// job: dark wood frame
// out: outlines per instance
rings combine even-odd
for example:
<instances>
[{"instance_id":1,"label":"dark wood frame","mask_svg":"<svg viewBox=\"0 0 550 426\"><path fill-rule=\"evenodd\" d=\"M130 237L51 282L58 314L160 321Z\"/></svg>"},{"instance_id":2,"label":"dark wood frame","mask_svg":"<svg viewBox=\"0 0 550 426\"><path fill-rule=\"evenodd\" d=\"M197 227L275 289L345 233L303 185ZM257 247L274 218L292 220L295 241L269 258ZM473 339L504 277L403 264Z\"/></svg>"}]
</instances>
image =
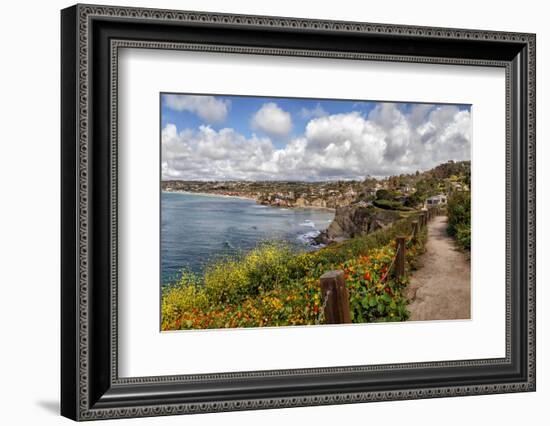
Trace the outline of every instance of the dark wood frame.
<instances>
[{"instance_id":1,"label":"dark wood frame","mask_svg":"<svg viewBox=\"0 0 550 426\"><path fill-rule=\"evenodd\" d=\"M61 12L62 41L62 119L62 182L61 385L61 414L76 420L283 407L525 391L535 391L535 35L528 34L252 16L81 5L76 5ZM507 340L506 358L372 366L330 366L318 369L264 371L187 376L119 378L117 371L117 173L116 130L117 50L122 47L208 50L271 55L291 55L340 58L352 60L380 60L504 67L506 71L507 141L506 190L507 194L506 231Z\"/></svg>"}]
</instances>

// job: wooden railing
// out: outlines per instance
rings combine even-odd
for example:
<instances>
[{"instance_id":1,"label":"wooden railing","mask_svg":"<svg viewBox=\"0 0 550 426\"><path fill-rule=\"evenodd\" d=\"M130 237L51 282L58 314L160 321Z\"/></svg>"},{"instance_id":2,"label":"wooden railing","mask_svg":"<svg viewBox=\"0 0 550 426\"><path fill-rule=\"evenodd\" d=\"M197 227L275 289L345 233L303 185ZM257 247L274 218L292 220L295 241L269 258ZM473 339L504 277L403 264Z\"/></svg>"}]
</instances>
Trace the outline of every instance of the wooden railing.
<instances>
[{"instance_id":1,"label":"wooden railing","mask_svg":"<svg viewBox=\"0 0 550 426\"><path fill-rule=\"evenodd\" d=\"M323 305L319 316L320 320L323 316L326 324L340 324L351 323L349 300L349 295L344 276L344 272L340 270L332 270L323 274L320 279L320 284L322 295ZM396 253L386 272L378 282L383 282L388 276L393 267L393 275L396 277L403 277L406 273L406 248L409 243L415 244L418 242L419 234L433 218L442 214L444 210L439 206L433 206L421 212L418 216L417 220L411 221L411 234L407 240L407 236L396 236Z\"/></svg>"}]
</instances>

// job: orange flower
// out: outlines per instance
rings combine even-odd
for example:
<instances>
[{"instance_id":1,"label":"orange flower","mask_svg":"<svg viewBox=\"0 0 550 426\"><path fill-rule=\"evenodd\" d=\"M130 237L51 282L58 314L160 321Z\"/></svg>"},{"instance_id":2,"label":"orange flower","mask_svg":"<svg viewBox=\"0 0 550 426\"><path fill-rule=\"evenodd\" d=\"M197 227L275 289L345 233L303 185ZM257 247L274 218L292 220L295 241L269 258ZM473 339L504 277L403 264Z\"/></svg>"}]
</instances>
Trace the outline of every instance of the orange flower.
<instances>
[{"instance_id":1,"label":"orange flower","mask_svg":"<svg viewBox=\"0 0 550 426\"><path fill-rule=\"evenodd\" d=\"M364 275L364 279L368 281L372 280L371 279L370 273L367 271Z\"/></svg>"}]
</instances>

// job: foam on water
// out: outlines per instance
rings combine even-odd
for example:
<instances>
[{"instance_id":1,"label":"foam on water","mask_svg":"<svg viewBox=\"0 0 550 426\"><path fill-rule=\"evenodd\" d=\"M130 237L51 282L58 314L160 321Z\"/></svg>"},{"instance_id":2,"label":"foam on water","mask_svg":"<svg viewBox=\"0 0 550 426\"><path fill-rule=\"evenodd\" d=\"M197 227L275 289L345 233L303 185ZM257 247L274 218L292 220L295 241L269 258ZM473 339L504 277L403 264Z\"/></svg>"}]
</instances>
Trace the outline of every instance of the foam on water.
<instances>
[{"instance_id":1,"label":"foam on water","mask_svg":"<svg viewBox=\"0 0 550 426\"><path fill-rule=\"evenodd\" d=\"M313 243L313 239L318 236L321 232L322 231L316 230L312 231L310 231L306 233L298 235L296 238L298 241L304 244L311 245L316 245L314 244Z\"/></svg>"}]
</instances>

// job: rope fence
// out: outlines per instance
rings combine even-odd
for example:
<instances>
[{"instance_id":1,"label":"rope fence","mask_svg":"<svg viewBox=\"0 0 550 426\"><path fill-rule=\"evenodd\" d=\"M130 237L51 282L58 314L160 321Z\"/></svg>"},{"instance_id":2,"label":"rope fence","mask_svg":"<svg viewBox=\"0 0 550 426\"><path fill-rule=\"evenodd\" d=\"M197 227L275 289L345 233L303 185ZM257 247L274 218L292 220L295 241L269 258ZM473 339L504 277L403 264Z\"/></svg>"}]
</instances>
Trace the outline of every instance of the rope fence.
<instances>
[{"instance_id":1,"label":"rope fence","mask_svg":"<svg viewBox=\"0 0 550 426\"><path fill-rule=\"evenodd\" d=\"M332 293L331 289L330 291L329 289L324 297L324 301L319 313L318 317L315 323L316 325L320 324L323 318L324 318L324 314L329 298Z\"/></svg>"}]
</instances>

